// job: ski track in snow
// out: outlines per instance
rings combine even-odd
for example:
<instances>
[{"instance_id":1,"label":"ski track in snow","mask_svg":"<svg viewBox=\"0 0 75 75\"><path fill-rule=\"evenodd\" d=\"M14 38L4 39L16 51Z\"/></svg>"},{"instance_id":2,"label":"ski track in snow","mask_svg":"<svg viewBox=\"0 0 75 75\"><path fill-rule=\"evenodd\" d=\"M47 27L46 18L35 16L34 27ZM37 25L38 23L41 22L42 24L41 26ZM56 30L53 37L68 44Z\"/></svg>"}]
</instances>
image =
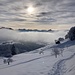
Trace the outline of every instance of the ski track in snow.
<instances>
[{"instance_id":1,"label":"ski track in snow","mask_svg":"<svg viewBox=\"0 0 75 75\"><path fill-rule=\"evenodd\" d=\"M69 60L75 56L75 53L68 58L60 60L54 64L53 68L52 68L48 74L49 75L64 75L65 71L66 71L65 67L65 63L68 59Z\"/></svg>"}]
</instances>

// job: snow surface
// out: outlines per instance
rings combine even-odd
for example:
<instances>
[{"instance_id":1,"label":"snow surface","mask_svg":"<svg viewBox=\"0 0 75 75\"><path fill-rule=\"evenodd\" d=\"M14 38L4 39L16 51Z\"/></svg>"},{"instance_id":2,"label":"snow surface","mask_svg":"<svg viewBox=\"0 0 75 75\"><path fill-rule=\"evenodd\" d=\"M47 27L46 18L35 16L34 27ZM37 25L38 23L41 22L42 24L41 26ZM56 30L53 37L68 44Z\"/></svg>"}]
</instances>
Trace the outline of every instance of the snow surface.
<instances>
[{"instance_id":1,"label":"snow surface","mask_svg":"<svg viewBox=\"0 0 75 75\"><path fill-rule=\"evenodd\" d=\"M52 45L54 46L49 45L45 47L43 47L34 51L28 52L29 53L24 53L17 55L16 55L12 57L13 61L13 62L9 64L11 65L5 64L3 63L3 59L5 58L0 57L0 75L75 75L75 47L74 43L72 46L71 43L73 42L69 42L67 43L67 41L65 41L65 42L59 45ZM61 49L65 49L63 51L63 56L61 55L60 54L57 58L53 55L51 55L52 49L52 47L57 48L55 47L60 48L61 46ZM42 50L44 53L45 54L40 54L38 53ZM66 47L62 45L66 45L66 43L70 45L66 46L68 47Z\"/></svg>"}]
</instances>

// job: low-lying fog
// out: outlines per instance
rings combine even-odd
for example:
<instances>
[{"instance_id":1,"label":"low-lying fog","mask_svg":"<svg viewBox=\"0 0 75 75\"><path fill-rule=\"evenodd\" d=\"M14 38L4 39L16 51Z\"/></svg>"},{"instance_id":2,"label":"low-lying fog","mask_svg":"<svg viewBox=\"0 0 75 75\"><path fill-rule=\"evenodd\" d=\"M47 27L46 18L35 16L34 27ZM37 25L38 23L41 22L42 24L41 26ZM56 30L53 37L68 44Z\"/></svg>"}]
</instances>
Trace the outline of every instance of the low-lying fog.
<instances>
[{"instance_id":1,"label":"low-lying fog","mask_svg":"<svg viewBox=\"0 0 75 75\"><path fill-rule=\"evenodd\" d=\"M30 42L43 43L53 43L54 41L55 40L59 38L59 37L63 37L64 39L64 35L65 36L67 32L65 31L61 31L47 32L20 32L15 30L1 29L0 30L0 42L7 41L17 41Z\"/></svg>"}]
</instances>

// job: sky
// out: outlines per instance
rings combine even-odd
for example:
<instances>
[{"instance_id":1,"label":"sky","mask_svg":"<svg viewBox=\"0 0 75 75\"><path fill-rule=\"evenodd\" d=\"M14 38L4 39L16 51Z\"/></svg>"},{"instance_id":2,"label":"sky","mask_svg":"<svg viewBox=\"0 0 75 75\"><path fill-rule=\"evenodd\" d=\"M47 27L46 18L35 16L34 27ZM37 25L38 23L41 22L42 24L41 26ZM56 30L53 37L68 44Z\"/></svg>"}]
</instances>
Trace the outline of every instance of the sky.
<instances>
[{"instance_id":1,"label":"sky","mask_svg":"<svg viewBox=\"0 0 75 75\"><path fill-rule=\"evenodd\" d=\"M75 0L0 0L0 27L5 27L20 28L35 29L51 29L49 28L56 29L67 29L73 26L75 26Z\"/></svg>"}]
</instances>

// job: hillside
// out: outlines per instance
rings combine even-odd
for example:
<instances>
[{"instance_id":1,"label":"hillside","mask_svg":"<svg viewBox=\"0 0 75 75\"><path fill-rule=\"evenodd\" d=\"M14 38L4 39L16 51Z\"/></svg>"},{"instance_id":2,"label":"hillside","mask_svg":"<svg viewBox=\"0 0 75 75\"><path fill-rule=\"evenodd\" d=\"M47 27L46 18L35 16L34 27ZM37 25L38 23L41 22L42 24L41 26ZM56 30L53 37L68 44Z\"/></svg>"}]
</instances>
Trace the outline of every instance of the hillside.
<instances>
[{"instance_id":1,"label":"hillside","mask_svg":"<svg viewBox=\"0 0 75 75\"><path fill-rule=\"evenodd\" d=\"M44 47L38 49L34 51L29 52L20 54L18 55L16 55L12 57L13 61L13 62L9 64L11 65L4 64L3 61L4 58L1 57L0 60L0 74L3 75L75 75L74 72L75 74L75 44L72 44L74 43L68 40L65 41L61 43L63 44L57 45L48 45ZM54 54L53 56L52 54L52 50L53 48L63 50L62 56L61 54L57 56L57 59ZM38 53L42 50L44 52L41 54ZM64 46L67 45L68 45L68 47ZM67 43L68 42L70 43Z\"/></svg>"},{"instance_id":2,"label":"hillside","mask_svg":"<svg viewBox=\"0 0 75 75\"><path fill-rule=\"evenodd\" d=\"M40 48L46 45L44 44L40 44L33 42L2 42L4 43L0 43L0 56L3 56L8 57L6 56L11 55L11 49L13 45L15 46L15 50L16 54L18 54L26 52L32 51L38 48Z\"/></svg>"}]
</instances>

